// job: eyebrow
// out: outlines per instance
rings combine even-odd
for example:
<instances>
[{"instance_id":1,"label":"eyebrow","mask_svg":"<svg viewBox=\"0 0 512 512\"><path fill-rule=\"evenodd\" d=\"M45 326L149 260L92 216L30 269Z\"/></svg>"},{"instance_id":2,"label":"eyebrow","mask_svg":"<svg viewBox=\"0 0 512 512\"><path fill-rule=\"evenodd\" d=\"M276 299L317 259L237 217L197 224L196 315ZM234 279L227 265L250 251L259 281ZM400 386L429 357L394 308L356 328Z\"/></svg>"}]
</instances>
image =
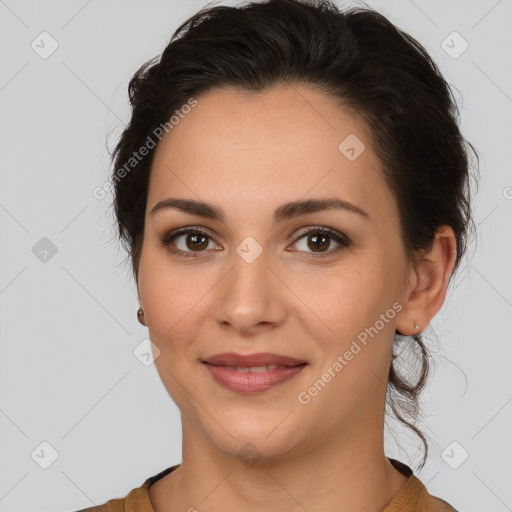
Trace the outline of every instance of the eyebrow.
<instances>
[{"instance_id":1,"label":"eyebrow","mask_svg":"<svg viewBox=\"0 0 512 512\"><path fill-rule=\"evenodd\" d=\"M368 219L370 215L358 207L346 201L334 197L332 198L325 198L302 200L286 203L278 207L274 212L273 219L275 224L293 218L304 215L331 209L340 210L356 214ZM170 208L176 209L182 212L190 214L224 222L225 216L223 210L209 203L190 199L168 198L157 203L152 209L150 214L153 215L160 211Z\"/></svg>"}]
</instances>

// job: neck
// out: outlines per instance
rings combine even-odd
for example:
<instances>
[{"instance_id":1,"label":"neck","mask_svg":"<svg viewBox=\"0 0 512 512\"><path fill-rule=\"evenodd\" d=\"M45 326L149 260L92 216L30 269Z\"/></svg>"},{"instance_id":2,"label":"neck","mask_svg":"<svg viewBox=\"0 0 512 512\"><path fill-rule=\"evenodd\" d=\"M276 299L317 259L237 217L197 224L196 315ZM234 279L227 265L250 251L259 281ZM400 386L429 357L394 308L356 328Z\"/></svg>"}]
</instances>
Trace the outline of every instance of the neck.
<instances>
[{"instance_id":1,"label":"neck","mask_svg":"<svg viewBox=\"0 0 512 512\"><path fill-rule=\"evenodd\" d=\"M277 510L316 511L334 509L340 512L363 510L370 512L381 512L404 486L409 479L392 466L383 451L382 435L362 436L360 428L340 436L338 432L327 432L321 442L299 452L295 450L278 457L263 457L250 466L243 463L239 458L221 452L184 420L183 429L183 464L152 487L150 495L156 512L169 512L173 510L189 510L234 511L257 508L260 512L273 512ZM376 418L368 418L370 426L380 425ZM158 491L156 486L161 482Z\"/></svg>"}]
</instances>

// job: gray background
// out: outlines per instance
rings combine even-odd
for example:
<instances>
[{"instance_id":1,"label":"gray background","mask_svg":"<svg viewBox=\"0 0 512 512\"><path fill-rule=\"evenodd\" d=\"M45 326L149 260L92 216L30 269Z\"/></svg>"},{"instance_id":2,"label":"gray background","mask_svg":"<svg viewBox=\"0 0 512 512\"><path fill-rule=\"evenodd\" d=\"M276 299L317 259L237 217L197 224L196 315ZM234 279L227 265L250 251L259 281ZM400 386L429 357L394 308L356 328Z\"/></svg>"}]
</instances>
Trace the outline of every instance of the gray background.
<instances>
[{"instance_id":1,"label":"gray background","mask_svg":"<svg viewBox=\"0 0 512 512\"><path fill-rule=\"evenodd\" d=\"M1 338L0 383L0 511L70 511L122 497L148 477L181 460L180 414L161 383L153 363L146 367L132 352L147 338L147 330L136 322L136 290L114 240L113 213L108 208L110 195L100 202L93 197L93 189L104 184L109 172L108 152L129 117L126 88L129 78L142 63L162 51L176 26L205 4L203 0L171 1L28 1L0 0L0 236L0 320ZM512 178L510 156L512 101L512 1L367 1L426 46L455 90L461 111L463 133L478 149L482 159L480 189L474 205L479 238L461 267L455 287L432 324L438 343L435 373L424 395L426 423L420 425L431 440L431 458L419 476L433 495L440 495L462 512L512 510L512 444L511 440L512 398L510 366L512 319L512 274L509 267L512 250ZM418 443L394 423L386 439L386 453L412 465L419 460ZM45 30L59 46L47 59L40 55L52 47ZM464 41L450 35L456 30L470 46L459 56Z\"/></svg>"}]
</instances>

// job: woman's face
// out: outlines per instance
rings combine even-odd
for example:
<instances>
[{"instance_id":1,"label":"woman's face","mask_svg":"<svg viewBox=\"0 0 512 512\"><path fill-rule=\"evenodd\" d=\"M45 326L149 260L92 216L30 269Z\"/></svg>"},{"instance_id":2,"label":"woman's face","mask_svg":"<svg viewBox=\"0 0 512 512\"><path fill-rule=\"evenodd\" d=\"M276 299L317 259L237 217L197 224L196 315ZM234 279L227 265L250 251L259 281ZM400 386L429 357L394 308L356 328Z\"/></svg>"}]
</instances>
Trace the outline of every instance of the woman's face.
<instances>
[{"instance_id":1,"label":"woman's face","mask_svg":"<svg viewBox=\"0 0 512 512\"><path fill-rule=\"evenodd\" d=\"M344 112L321 93L300 85L279 87L258 95L226 90L210 92L197 98L197 103L159 143L151 173L138 280L140 298L152 342L158 347L155 363L165 387L181 411L186 438L234 455L247 445L260 456L301 454L327 441L379 439L394 332L402 301L407 297L410 268L400 234L399 216L396 202L381 174L381 167L365 124ZM243 393L226 387L215 380L204 360L223 352L246 354L267 352L288 356L307 363L293 378L265 390ZM222 220L201 214L206 208L188 212L169 206L152 211L158 203L171 198L206 203L222 214ZM345 201L354 208L308 208L282 206L316 199ZM196 228L202 233L181 233L165 247L162 241L176 229ZM329 229L335 236L323 233L317 229Z\"/></svg>"}]
</instances>

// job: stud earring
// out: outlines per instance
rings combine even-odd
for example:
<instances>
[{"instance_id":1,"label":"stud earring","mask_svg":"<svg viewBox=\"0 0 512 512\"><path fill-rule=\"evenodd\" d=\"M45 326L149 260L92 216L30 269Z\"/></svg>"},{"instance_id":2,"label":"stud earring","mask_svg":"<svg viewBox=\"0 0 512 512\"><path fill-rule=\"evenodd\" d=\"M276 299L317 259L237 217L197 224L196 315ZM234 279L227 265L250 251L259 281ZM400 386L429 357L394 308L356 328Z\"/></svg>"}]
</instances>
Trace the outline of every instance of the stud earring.
<instances>
[{"instance_id":1,"label":"stud earring","mask_svg":"<svg viewBox=\"0 0 512 512\"><path fill-rule=\"evenodd\" d=\"M417 322L415 320L414 324L414 328L416 331L419 330L419 326Z\"/></svg>"},{"instance_id":2,"label":"stud earring","mask_svg":"<svg viewBox=\"0 0 512 512\"><path fill-rule=\"evenodd\" d=\"M137 312L137 318L139 322L140 323L145 326L146 326L146 324L144 318L144 312L142 308L139 308Z\"/></svg>"}]
</instances>

